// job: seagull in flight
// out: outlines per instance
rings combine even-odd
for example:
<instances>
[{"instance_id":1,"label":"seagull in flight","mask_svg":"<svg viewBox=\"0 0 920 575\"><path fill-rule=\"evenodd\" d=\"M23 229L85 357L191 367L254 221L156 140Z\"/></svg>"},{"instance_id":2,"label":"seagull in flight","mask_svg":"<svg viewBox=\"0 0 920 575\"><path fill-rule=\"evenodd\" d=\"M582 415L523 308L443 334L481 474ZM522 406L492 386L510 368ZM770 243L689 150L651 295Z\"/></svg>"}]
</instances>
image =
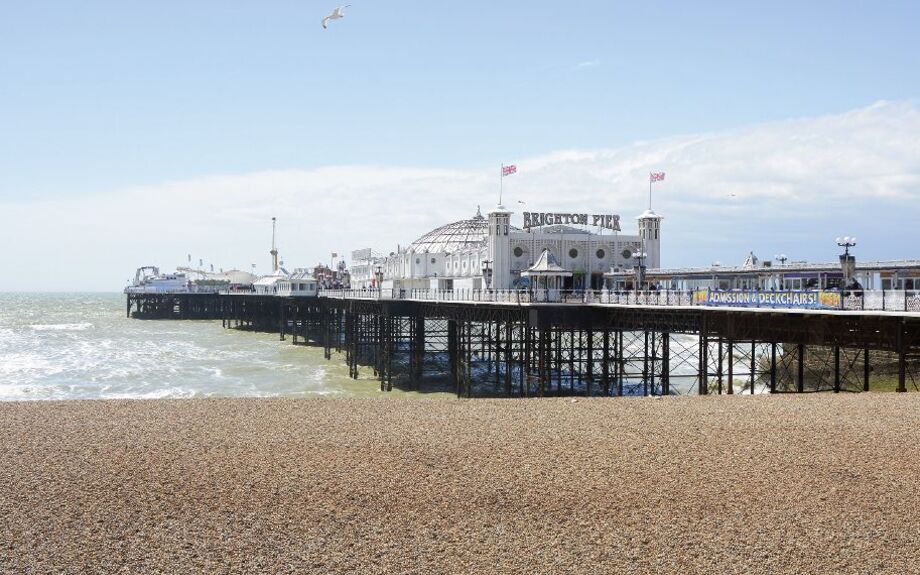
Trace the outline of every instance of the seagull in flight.
<instances>
[{"instance_id":1,"label":"seagull in flight","mask_svg":"<svg viewBox=\"0 0 920 575\"><path fill-rule=\"evenodd\" d=\"M326 30L328 22L336 19L340 19L344 17L343 9L352 6L350 5L346 5L344 6L340 6L334 9L329 15L322 19L322 27Z\"/></svg>"}]
</instances>

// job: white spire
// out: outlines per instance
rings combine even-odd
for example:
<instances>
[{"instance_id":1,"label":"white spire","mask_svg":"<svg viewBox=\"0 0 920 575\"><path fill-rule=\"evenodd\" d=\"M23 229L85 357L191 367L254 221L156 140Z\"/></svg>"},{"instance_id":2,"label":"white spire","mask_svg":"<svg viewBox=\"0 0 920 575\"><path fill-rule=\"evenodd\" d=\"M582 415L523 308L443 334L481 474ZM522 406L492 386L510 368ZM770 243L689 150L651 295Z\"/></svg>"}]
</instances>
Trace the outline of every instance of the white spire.
<instances>
[{"instance_id":1,"label":"white spire","mask_svg":"<svg viewBox=\"0 0 920 575\"><path fill-rule=\"evenodd\" d=\"M272 217L272 248L270 252L272 259L272 273L277 272L279 268L278 255L278 251L276 247L276 217Z\"/></svg>"}]
</instances>

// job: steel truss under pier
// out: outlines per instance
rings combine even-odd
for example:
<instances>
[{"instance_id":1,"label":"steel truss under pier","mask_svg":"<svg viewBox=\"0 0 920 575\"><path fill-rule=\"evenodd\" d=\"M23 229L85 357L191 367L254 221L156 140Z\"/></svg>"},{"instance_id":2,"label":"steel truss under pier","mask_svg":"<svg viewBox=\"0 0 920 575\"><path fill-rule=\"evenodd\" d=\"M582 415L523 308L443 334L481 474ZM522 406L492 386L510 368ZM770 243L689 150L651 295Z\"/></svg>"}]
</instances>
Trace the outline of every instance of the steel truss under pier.
<instances>
[{"instance_id":1,"label":"steel truss under pier","mask_svg":"<svg viewBox=\"0 0 920 575\"><path fill-rule=\"evenodd\" d=\"M523 397L578 395L595 396L869 391L875 389L920 390L920 318L905 315L750 311L745 309L673 308L652 306L479 304L446 302L328 299L226 294L128 295L128 315L136 318L221 319L224 327L274 332L298 345L322 346L326 359L343 352L351 377L358 378L363 367L372 371L382 390L450 391L462 397L487 396Z\"/></svg>"},{"instance_id":2,"label":"steel truss under pier","mask_svg":"<svg viewBox=\"0 0 920 575\"><path fill-rule=\"evenodd\" d=\"M127 316L142 319L221 319L224 315L221 298L218 294L180 293L176 294L160 293L150 293L146 294L127 294L126 305Z\"/></svg>"}]
</instances>

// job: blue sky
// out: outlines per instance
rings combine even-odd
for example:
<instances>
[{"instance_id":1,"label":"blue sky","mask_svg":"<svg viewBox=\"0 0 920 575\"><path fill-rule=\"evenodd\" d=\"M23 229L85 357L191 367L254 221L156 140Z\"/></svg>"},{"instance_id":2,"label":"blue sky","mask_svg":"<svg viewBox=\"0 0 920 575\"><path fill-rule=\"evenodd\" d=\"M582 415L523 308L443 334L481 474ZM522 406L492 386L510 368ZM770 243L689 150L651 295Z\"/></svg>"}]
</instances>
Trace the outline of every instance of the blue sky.
<instances>
[{"instance_id":1,"label":"blue sky","mask_svg":"<svg viewBox=\"0 0 920 575\"><path fill-rule=\"evenodd\" d=\"M704 181L681 180L679 155L662 155L660 143L738 136L760 129L774 135L802 121L819 154L843 144L848 167L864 148L874 167L852 178L894 183L858 201L904 218L897 234L909 242L920 239L909 223L919 214L908 201L917 190L914 132L870 131L871 125L912 126L920 93L920 2L478 2L354 1L345 18L323 30L318 22L336 3L227 1L185 2L5 2L0 5L0 220L10 238L52 216L70 239L86 238L72 255L58 244L38 245L46 259L69 257L77 262L74 288L103 289L118 277L116 289L138 264L137 253L173 266L178 252L199 251L231 268L261 255L261 235L237 232L265 218L259 207L310 211L320 199L303 187L288 203L277 198L277 174L312 174L300 184L357 199L336 208L350 211L331 232L309 226L305 214L279 214L279 219L305 223L289 230L290 253L308 266L330 250L350 251L350 239L407 243L437 223L467 215L465 202L413 216L398 231L373 228L372 210L398 209L384 200L425 201L426 183L444 189L446 180L469 182L469 203L487 202L488 178L501 161L535 164L563 151L621 151L610 160L638 164L658 157L671 162L662 200L707 196ZM137 208L135 195L188 200L189 209L211 211L207 219L174 216L176 245L146 243L112 221L170 217L170 212ZM787 251L775 237L743 236L743 224L736 235L685 252L677 241L666 264L701 263L754 249ZM215 198L199 182L248 181L250 197L230 197L246 215L238 220L214 215ZM552 184L578 178L575 165L551 162L557 171L543 171L543 181L520 173L519 191L552 204ZM631 185L641 197L643 182L639 176L606 199L603 183L586 181L585 200L624 214L641 203L622 196ZM765 187L751 196L760 198L789 174L772 172L757 161L763 151L752 147L748 161L736 157L724 172L757 174ZM368 174L362 188L337 166L406 171L418 185L382 187ZM861 141L821 118L840 118L843 126L862 110L872 110ZM6 243L0 250L10 269L41 278L32 258L19 257ZM672 229L689 237L706 216L704 209L692 218L669 212ZM106 230L128 244L115 250L85 232L85 226ZM759 221L764 204L751 202L751 213L739 205L731 217ZM96 205L126 203L105 221L93 220ZM834 214L815 214L814 234L829 234ZM30 289L26 280L0 276L0 289ZM720 155L696 150L699 162L719 165ZM806 259L827 259L834 254L800 248ZM83 222L73 222L56 212L87 212ZM208 243L207 233L235 237L220 244ZM799 183L828 177L826 172L799 175ZM801 233L802 225L781 224L772 229ZM892 229L867 227L867 241ZM641 158L623 152L650 144ZM821 139L821 126L835 133L832 143ZM89 256L99 250L109 251L114 261ZM880 241L876 257L920 255L882 252ZM175 189L186 190L181 198L165 195ZM338 179L321 179L331 169Z\"/></svg>"}]
</instances>

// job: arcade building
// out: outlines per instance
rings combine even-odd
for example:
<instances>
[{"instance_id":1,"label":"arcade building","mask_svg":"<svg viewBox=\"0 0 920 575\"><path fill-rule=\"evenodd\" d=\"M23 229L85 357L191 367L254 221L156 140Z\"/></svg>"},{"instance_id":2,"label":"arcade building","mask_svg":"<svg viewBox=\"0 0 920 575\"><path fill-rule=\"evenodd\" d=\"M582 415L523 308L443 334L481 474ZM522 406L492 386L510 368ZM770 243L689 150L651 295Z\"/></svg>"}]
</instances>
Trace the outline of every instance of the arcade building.
<instances>
[{"instance_id":1,"label":"arcade building","mask_svg":"<svg viewBox=\"0 0 920 575\"><path fill-rule=\"evenodd\" d=\"M637 217L638 229L636 235L621 234L619 215L545 212L524 212L520 228L513 224L513 212L500 205L483 216L477 207L475 216L441 226L423 235L407 246L387 255L381 255L368 248L352 252L351 288L418 289L465 290L526 288L534 278L546 275L548 269L557 271L558 288L567 289L603 289L607 273L633 270L637 266L655 269L660 266L660 216L650 209Z\"/></svg>"}]
</instances>

